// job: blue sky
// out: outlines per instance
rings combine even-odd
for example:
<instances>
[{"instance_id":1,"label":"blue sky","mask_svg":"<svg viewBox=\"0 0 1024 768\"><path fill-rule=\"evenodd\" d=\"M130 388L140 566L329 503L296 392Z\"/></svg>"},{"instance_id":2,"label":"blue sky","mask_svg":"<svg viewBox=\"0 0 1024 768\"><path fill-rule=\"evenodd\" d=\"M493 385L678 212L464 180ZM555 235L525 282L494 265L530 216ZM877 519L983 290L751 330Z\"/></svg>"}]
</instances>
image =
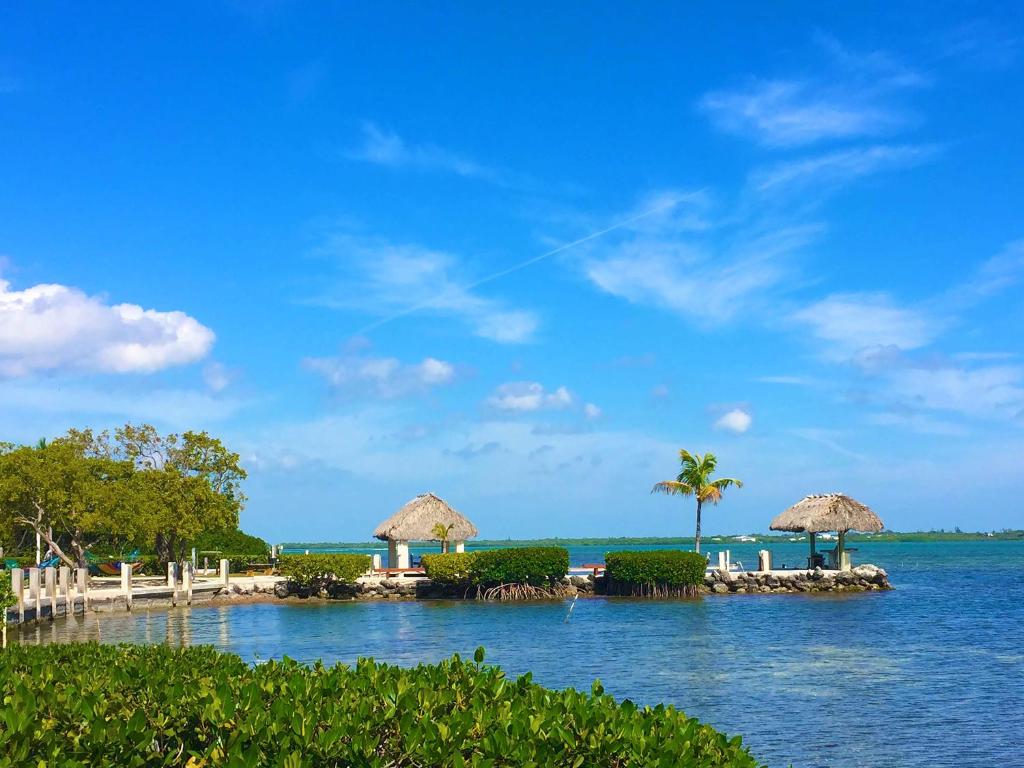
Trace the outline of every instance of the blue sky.
<instances>
[{"instance_id":1,"label":"blue sky","mask_svg":"<svg viewBox=\"0 0 1024 768\"><path fill-rule=\"evenodd\" d=\"M358 540L415 493L433 489L474 519L486 537L562 535L690 535L691 504L647 493L654 482L675 475L678 448L717 453L722 471L747 482L704 518L710 532L766 530L770 518L806 493L838 490L857 496L897 529L1022 527L1024 490L1024 173L1024 19L1017 3L786 4L784 11L749 2L723 13L713 4L527 4L490 9L470 4L177 3L172 10L113 3L84 13L76 4L10 3L0 13L0 418L5 439L28 441L76 427L149 421L166 430L209 429L241 453L250 475L243 527L273 539Z\"/></svg>"}]
</instances>

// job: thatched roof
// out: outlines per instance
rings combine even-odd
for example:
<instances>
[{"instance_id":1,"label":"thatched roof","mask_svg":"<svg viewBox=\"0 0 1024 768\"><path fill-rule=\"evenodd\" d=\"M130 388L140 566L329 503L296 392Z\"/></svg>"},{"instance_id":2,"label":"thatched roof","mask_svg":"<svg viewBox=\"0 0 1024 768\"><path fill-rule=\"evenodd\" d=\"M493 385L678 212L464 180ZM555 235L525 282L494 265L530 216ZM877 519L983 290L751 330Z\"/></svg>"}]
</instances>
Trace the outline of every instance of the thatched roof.
<instances>
[{"instance_id":1,"label":"thatched roof","mask_svg":"<svg viewBox=\"0 0 1024 768\"><path fill-rule=\"evenodd\" d=\"M877 532L883 530L884 526L881 520L870 508L843 494L833 493L829 494L809 495L773 519L769 529L795 532L858 531Z\"/></svg>"},{"instance_id":2,"label":"thatched roof","mask_svg":"<svg viewBox=\"0 0 1024 768\"><path fill-rule=\"evenodd\" d=\"M382 540L399 540L436 541L440 540L433 529L437 523L453 526L449 534L449 541L461 541L478 536L478 529L466 518L433 493L426 493L418 496L408 502L397 512L378 526L374 532L375 537Z\"/></svg>"}]
</instances>

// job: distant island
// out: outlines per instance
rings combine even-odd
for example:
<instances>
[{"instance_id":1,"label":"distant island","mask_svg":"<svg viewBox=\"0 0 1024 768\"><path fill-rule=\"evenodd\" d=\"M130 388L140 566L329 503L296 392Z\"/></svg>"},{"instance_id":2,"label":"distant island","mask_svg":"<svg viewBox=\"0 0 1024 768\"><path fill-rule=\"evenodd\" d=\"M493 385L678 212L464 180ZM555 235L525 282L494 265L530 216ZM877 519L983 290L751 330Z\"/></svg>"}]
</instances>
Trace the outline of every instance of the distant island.
<instances>
[{"instance_id":1,"label":"distant island","mask_svg":"<svg viewBox=\"0 0 1024 768\"><path fill-rule=\"evenodd\" d=\"M473 547L496 547L513 545L522 546L543 546L550 545L573 546L605 546L660 545L693 546L695 537L551 537L527 539L479 539L472 542ZM898 542L931 542L997 540L1024 540L1024 530L1005 529L1000 531L984 532L944 531L946 530L909 532L884 531L872 534L848 533L847 541ZM731 541L742 543L754 540L759 543L788 543L802 538L797 534L773 534L750 533L746 534L724 534L705 537L708 541ZM356 542L285 542L279 545L287 549L318 548L362 548L382 546L382 542L374 541Z\"/></svg>"}]
</instances>

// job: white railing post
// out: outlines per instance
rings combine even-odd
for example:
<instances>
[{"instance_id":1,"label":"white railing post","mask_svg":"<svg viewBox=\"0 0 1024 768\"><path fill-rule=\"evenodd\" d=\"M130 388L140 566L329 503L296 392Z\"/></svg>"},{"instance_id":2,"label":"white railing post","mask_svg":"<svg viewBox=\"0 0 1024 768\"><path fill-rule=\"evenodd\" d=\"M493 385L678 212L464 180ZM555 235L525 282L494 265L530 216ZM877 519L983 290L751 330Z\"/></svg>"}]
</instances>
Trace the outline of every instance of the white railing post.
<instances>
[{"instance_id":1,"label":"white railing post","mask_svg":"<svg viewBox=\"0 0 1024 768\"><path fill-rule=\"evenodd\" d=\"M73 590L71 582L71 567L62 565L59 569L59 578L58 587L64 598L64 603L65 615L69 614L69 604L72 599ZM70 612L73 613L73 607Z\"/></svg>"},{"instance_id":2,"label":"white railing post","mask_svg":"<svg viewBox=\"0 0 1024 768\"><path fill-rule=\"evenodd\" d=\"M76 569L76 590L82 599L83 614L87 612L89 604L88 590L89 584L89 572L87 567Z\"/></svg>"},{"instance_id":3,"label":"white railing post","mask_svg":"<svg viewBox=\"0 0 1024 768\"><path fill-rule=\"evenodd\" d=\"M169 562L167 566L167 581L168 585L171 589L172 606L176 606L178 601L178 566L176 562Z\"/></svg>"},{"instance_id":4,"label":"white railing post","mask_svg":"<svg viewBox=\"0 0 1024 768\"><path fill-rule=\"evenodd\" d=\"M11 568L11 590L14 594L14 598L18 601L18 624L25 624L25 568Z\"/></svg>"},{"instance_id":5,"label":"white railing post","mask_svg":"<svg viewBox=\"0 0 1024 768\"><path fill-rule=\"evenodd\" d=\"M230 564L228 559L220 559L220 571L219 576L223 587L229 586L229 568Z\"/></svg>"},{"instance_id":6,"label":"white railing post","mask_svg":"<svg viewBox=\"0 0 1024 768\"><path fill-rule=\"evenodd\" d=\"M127 610L131 612L132 606L132 566L128 563L122 562L120 566L121 582L121 591L125 598Z\"/></svg>"},{"instance_id":7,"label":"white railing post","mask_svg":"<svg viewBox=\"0 0 1024 768\"><path fill-rule=\"evenodd\" d=\"M56 618L57 600L57 568L50 566L44 570L45 582L45 593L51 608L50 619L52 620Z\"/></svg>"},{"instance_id":8,"label":"white railing post","mask_svg":"<svg viewBox=\"0 0 1024 768\"><path fill-rule=\"evenodd\" d=\"M33 603L35 611L35 621L39 620L41 611L40 608L41 599L40 578L40 569L36 567L29 568L29 598Z\"/></svg>"},{"instance_id":9,"label":"white railing post","mask_svg":"<svg viewBox=\"0 0 1024 768\"><path fill-rule=\"evenodd\" d=\"M727 569L726 558L726 554L723 550L718 553L718 566L719 570L726 571Z\"/></svg>"},{"instance_id":10,"label":"white railing post","mask_svg":"<svg viewBox=\"0 0 1024 768\"><path fill-rule=\"evenodd\" d=\"M190 606L192 601L193 579L193 564L189 562L184 565L182 577L183 587L186 597L186 604Z\"/></svg>"}]
</instances>

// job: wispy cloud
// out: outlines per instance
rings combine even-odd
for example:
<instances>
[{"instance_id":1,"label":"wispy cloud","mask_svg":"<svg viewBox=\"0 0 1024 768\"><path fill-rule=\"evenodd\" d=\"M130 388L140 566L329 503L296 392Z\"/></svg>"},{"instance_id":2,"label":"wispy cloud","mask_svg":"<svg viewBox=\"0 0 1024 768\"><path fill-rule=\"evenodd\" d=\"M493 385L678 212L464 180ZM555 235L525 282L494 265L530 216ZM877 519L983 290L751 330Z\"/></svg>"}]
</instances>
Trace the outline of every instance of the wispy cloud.
<instances>
[{"instance_id":1,"label":"wispy cloud","mask_svg":"<svg viewBox=\"0 0 1024 768\"><path fill-rule=\"evenodd\" d=\"M914 166L931 160L942 150L938 145L875 145L838 151L784 162L754 171L750 178L752 188L759 193L774 193L784 190L789 192L806 190L810 186L819 197L824 191L879 172Z\"/></svg>"},{"instance_id":2,"label":"wispy cloud","mask_svg":"<svg viewBox=\"0 0 1024 768\"><path fill-rule=\"evenodd\" d=\"M424 392L434 387L452 383L456 378L456 367L451 363L428 356L418 363L403 363L394 357L375 357L363 354L351 353L335 357L311 357L303 360L303 367L322 376L327 382L335 396L341 398L368 397L388 399Z\"/></svg>"},{"instance_id":3,"label":"wispy cloud","mask_svg":"<svg viewBox=\"0 0 1024 768\"><path fill-rule=\"evenodd\" d=\"M772 229L744 228L732 223L720 226L693 226L693 212L688 206L681 206L663 216L645 221L642 227L630 228L593 246L583 260L582 269L589 280L601 290L634 303L657 306L687 317L696 323L710 325L725 322L746 311L783 283L793 272L792 259L801 249L814 240L821 229L815 225L784 226Z\"/></svg>"},{"instance_id":4,"label":"wispy cloud","mask_svg":"<svg viewBox=\"0 0 1024 768\"><path fill-rule=\"evenodd\" d=\"M483 165L468 157L432 144L410 144L397 133L368 121L362 124L362 142L356 147L347 152L347 156L351 159L389 167L450 173L467 178L475 178L490 182L503 184L507 182L506 174L500 170Z\"/></svg>"},{"instance_id":5,"label":"wispy cloud","mask_svg":"<svg viewBox=\"0 0 1024 768\"><path fill-rule=\"evenodd\" d=\"M819 36L817 41L827 54L826 73L820 76L800 78L752 79L742 86L709 92L702 97L697 106L723 131L752 139L766 146L789 147L808 145L830 140L843 140L884 135L911 124L916 118L913 113L895 103L891 97L896 91L927 85L928 79L881 50L857 54L830 38Z\"/></svg>"},{"instance_id":6,"label":"wispy cloud","mask_svg":"<svg viewBox=\"0 0 1024 768\"><path fill-rule=\"evenodd\" d=\"M958 26L943 33L938 40L941 57L956 60L973 69L982 70L1001 70L1009 67L1017 61L1024 46L1024 39L1018 34L1011 34L1005 24L997 24L989 19L979 18Z\"/></svg>"},{"instance_id":7,"label":"wispy cloud","mask_svg":"<svg viewBox=\"0 0 1024 768\"><path fill-rule=\"evenodd\" d=\"M827 359L838 362L854 361L857 356L892 347L898 350L914 350L925 346L938 336L944 323L920 310L898 305L893 298L884 293L846 293L831 295L791 314L791 320L808 328L815 337L824 343L823 354Z\"/></svg>"},{"instance_id":8,"label":"wispy cloud","mask_svg":"<svg viewBox=\"0 0 1024 768\"><path fill-rule=\"evenodd\" d=\"M455 255L417 245L392 243L383 239L341 233L331 236L315 253L329 260L338 267L330 286L311 299L313 303L335 308L356 310L381 318L378 323L415 311L453 317L468 325L475 335L501 343L524 343L532 339L539 325L539 317L530 310L511 308L498 300L485 297L472 287L472 280L459 277L467 271Z\"/></svg>"}]
</instances>

